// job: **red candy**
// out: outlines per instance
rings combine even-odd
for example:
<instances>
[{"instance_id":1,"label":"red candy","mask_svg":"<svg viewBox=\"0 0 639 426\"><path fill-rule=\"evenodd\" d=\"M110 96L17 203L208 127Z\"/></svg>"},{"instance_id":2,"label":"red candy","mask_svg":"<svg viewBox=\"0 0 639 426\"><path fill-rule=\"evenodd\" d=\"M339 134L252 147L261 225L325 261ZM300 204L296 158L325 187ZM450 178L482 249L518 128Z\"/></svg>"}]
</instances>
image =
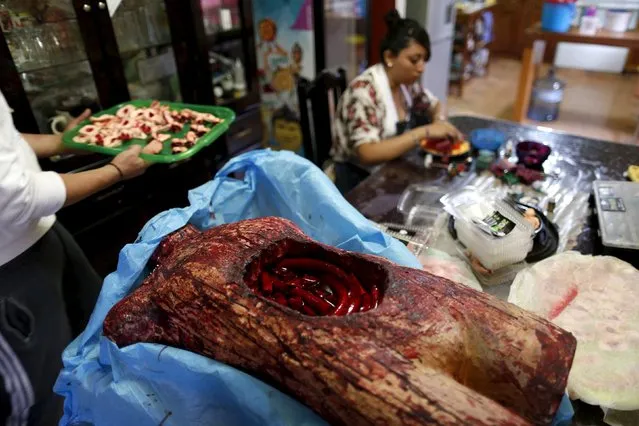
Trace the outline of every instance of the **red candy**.
<instances>
[{"instance_id":1,"label":"red candy","mask_svg":"<svg viewBox=\"0 0 639 426\"><path fill-rule=\"evenodd\" d=\"M315 316L335 315L340 316L367 311L375 308L379 305L380 291L376 285L364 286L354 274L345 271L339 266L322 260L307 258L285 258L274 264L266 266L260 274L260 278L253 290L269 298L279 304L288 307L306 315Z\"/></svg>"}]
</instances>

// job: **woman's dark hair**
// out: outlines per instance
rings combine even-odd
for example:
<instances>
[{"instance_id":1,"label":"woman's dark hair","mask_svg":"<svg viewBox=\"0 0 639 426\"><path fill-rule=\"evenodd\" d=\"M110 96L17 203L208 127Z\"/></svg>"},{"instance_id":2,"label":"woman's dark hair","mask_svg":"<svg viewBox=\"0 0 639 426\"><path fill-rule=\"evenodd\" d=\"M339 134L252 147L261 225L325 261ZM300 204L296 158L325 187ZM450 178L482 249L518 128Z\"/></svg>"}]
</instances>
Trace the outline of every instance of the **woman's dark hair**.
<instances>
[{"instance_id":1,"label":"woman's dark hair","mask_svg":"<svg viewBox=\"0 0 639 426\"><path fill-rule=\"evenodd\" d=\"M412 19L405 19L401 18L397 10L393 9L386 14L385 19L388 28L387 33L380 46L380 57L383 62L384 58L384 52L390 50L394 55L398 55L401 50L405 49L409 45L411 40L421 45L426 51L425 61L429 61L431 54L430 41L429 36L425 29L416 21Z\"/></svg>"}]
</instances>

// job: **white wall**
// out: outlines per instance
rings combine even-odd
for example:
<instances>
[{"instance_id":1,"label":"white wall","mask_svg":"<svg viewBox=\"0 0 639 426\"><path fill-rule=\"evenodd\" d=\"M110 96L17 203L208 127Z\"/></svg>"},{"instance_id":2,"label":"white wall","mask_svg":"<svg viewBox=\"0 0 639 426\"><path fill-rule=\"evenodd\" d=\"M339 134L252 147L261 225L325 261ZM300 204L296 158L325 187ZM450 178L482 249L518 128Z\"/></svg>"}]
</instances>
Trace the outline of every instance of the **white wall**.
<instances>
[{"instance_id":1,"label":"white wall","mask_svg":"<svg viewBox=\"0 0 639 426\"><path fill-rule=\"evenodd\" d=\"M406 12L406 0L395 0L395 7L398 11L400 16L403 18L405 18Z\"/></svg>"},{"instance_id":2,"label":"white wall","mask_svg":"<svg viewBox=\"0 0 639 426\"><path fill-rule=\"evenodd\" d=\"M629 49L620 47L567 43L563 42L558 44L554 62L555 66L560 67L582 69L592 71L596 71L616 73L622 72L625 64Z\"/></svg>"}]
</instances>

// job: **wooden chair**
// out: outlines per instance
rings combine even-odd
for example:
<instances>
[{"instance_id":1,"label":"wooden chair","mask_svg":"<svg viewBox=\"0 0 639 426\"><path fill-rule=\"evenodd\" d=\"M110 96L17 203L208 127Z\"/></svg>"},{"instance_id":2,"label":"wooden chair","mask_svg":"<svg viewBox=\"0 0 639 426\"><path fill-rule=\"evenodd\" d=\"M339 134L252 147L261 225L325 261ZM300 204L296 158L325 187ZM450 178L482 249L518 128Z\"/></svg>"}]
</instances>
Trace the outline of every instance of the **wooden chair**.
<instances>
[{"instance_id":1,"label":"wooden chair","mask_svg":"<svg viewBox=\"0 0 639 426\"><path fill-rule=\"evenodd\" d=\"M332 144L332 126L338 101L341 95L346 89L346 74L344 69L340 68L337 73L325 70L312 82L306 79L300 78L297 85L300 115L300 121L302 130L304 153L305 157L321 168L330 157L330 151Z\"/></svg>"}]
</instances>

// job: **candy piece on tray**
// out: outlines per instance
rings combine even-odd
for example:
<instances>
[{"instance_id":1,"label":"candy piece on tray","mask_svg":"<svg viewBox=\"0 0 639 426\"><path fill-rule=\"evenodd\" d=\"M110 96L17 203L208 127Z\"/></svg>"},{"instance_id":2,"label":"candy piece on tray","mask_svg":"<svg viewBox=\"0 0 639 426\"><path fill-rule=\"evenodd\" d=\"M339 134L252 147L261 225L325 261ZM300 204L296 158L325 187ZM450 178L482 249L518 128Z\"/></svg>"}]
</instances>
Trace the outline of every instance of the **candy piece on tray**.
<instances>
[{"instance_id":1,"label":"candy piece on tray","mask_svg":"<svg viewBox=\"0 0 639 426\"><path fill-rule=\"evenodd\" d=\"M179 153L185 152L189 149L185 146L181 146L177 145L176 146L172 146L172 153L176 154Z\"/></svg>"},{"instance_id":2,"label":"candy piece on tray","mask_svg":"<svg viewBox=\"0 0 639 426\"><path fill-rule=\"evenodd\" d=\"M162 113L166 123L171 124L172 124L176 121L175 120L171 114L171 112L167 110L166 110Z\"/></svg>"},{"instance_id":3,"label":"candy piece on tray","mask_svg":"<svg viewBox=\"0 0 639 426\"><path fill-rule=\"evenodd\" d=\"M146 154L155 155L156 155L162 152L163 146L162 142L159 141L154 139L142 149L142 152Z\"/></svg>"},{"instance_id":4,"label":"candy piece on tray","mask_svg":"<svg viewBox=\"0 0 639 426\"><path fill-rule=\"evenodd\" d=\"M141 129L137 128L130 128L129 131L131 138L136 139L145 139L147 138L147 134ZM149 128L149 132L150 134L150 130Z\"/></svg>"},{"instance_id":5,"label":"candy piece on tray","mask_svg":"<svg viewBox=\"0 0 639 426\"><path fill-rule=\"evenodd\" d=\"M145 111L143 109L139 109L131 112L130 118L137 120L142 119L143 119L145 115Z\"/></svg>"},{"instance_id":6,"label":"candy piece on tray","mask_svg":"<svg viewBox=\"0 0 639 426\"><path fill-rule=\"evenodd\" d=\"M103 143L105 147L116 147L121 145L122 141L118 138L112 135L108 135L104 137Z\"/></svg>"},{"instance_id":7,"label":"candy piece on tray","mask_svg":"<svg viewBox=\"0 0 639 426\"><path fill-rule=\"evenodd\" d=\"M137 108L134 106L130 105L126 105L122 107L116 112L117 116L122 118L129 117Z\"/></svg>"},{"instance_id":8,"label":"candy piece on tray","mask_svg":"<svg viewBox=\"0 0 639 426\"><path fill-rule=\"evenodd\" d=\"M130 128L135 126L135 121L131 119L125 118L118 122L116 126L115 125L116 128L125 129Z\"/></svg>"},{"instance_id":9,"label":"candy piece on tray","mask_svg":"<svg viewBox=\"0 0 639 426\"><path fill-rule=\"evenodd\" d=\"M90 137L86 135L82 135L78 134L73 139L74 142L79 143L89 143L90 141Z\"/></svg>"},{"instance_id":10,"label":"candy piece on tray","mask_svg":"<svg viewBox=\"0 0 639 426\"><path fill-rule=\"evenodd\" d=\"M200 113L198 118L206 122L212 123L216 124L222 122L223 120L210 113Z\"/></svg>"},{"instance_id":11,"label":"candy piece on tray","mask_svg":"<svg viewBox=\"0 0 639 426\"><path fill-rule=\"evenodd\" d=\"M147 135L152 133L153 131L154 130L152 126L146 123L140 122L137 127L139 129Z\"/></svg>"},{"instance_id":12,"label":"candy piece on tray","mask_svg":"<svg viewBox=\"0 0 639 426\"><path fill-rule=\"evenodd\" d=\"M93 136L92 137L92 143L93 143L99 146L104 146L104 137L103 135L98 133Z\"/></svg>"},{"instance_id":13,"label":"candy piece on tray","mask_svg":"<svg viewBox=\"0 0 639 426\"><path fill-rule=\"evenodd\" d=\"M102 114L104 115L97 116L93 116L89 117L89 120L94 123L105 122L111 121L112 120L117 119L117 117L113 115L109 114Z\"/></svg>"},{"instance_id":14,"label":"candy piece on tray","mask_svg":"<svg viewBox=\"0 0 639 426\"><path fill-rule=\"evenodd\" d=\"M157 140L161 142L164 142L172 137L168 134L153 134L152 137L155 140Z\"/></svg>"},{"instance_id":15,"label":"candy piece on tray","mask_svg":"<svg viewBox=\"0 0 639 426\"><path fill-rule=\"evenodd\" d=\"M195 143L195 142L197 139L198 138L196 133L192 131L188 131L186 135L186 139L188 142Z\"/></svg>"},{"instance_id":16,"label":"candy piece on tray","mask_svg":"<svg viewBox=\"0 0 639 426\"><path fill-rule=\"evenodd\" d=\"M95 135L99 132L99 128L97 126L93 125L86 125L79 130L79 134L83 135L87 135L90 136Z\"/></svg>"},{"instance_id":17,"label":"candy piece on tray","mask_svg":"<svg viewBox=\"0 0 639 426\"><path fill-rule=\"evenodd\" d=\"M209 132L209 128L203 125L199 124L192 124L190 128L191 130L195 132L198 137L200 137Z\"/></svg>"}]
</instances>

